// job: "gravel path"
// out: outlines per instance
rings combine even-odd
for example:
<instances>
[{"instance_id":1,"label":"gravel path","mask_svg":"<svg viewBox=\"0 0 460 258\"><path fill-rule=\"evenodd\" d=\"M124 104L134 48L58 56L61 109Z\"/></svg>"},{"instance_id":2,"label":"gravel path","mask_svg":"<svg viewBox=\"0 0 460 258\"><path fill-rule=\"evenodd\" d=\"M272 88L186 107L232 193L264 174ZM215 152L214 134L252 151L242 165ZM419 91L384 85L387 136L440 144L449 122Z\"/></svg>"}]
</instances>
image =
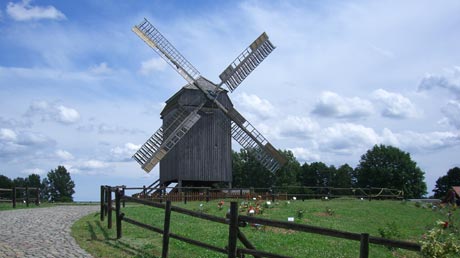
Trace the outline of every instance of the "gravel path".
<instances>
[{"instance_id":1,"label":"gravel path","mask_svg":"<svg viewBox=\"0 0 460 258\"><path fill-rule=\"evenodd\" d=\"M70 234L70 228L74 221L90 213L98 211L99 206L80 205L82 206L60 206L45 208L22 209L14 210L0 211L0 257L92 257L86 252L80 248L74 239Z\"/></svg>"}]
</instances>

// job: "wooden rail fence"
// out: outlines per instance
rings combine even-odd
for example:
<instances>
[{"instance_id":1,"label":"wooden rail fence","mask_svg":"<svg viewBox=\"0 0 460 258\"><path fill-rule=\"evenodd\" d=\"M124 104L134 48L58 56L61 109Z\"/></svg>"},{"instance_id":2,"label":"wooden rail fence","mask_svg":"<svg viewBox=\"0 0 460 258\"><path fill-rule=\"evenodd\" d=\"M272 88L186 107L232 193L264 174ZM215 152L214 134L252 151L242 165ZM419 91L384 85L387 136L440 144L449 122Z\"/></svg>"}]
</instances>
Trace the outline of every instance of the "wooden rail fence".
<instances>
[{"instance_id":1,"label":"wooden rail fence","mask_svg":"<svg viewBox=\"0 0 460 258\"><path fill-rule=\"evenodd\" d=\"M249 216L238 215L238 202L231 202L230 210L226 218L222 218L204 213L189 210L171 205L171 200L168 200L164 203L155 202L150 200L126 196L125 191L126 187L122 186L113 187L107 186L101 186L101 205L100 218L102 222L107 215L108 228L112 229L112 212L115 212L117 240L122 237L122 222L129 223L155 232L163 235L162 258L168 257L169 243L169 239L172 238L217 252L225 254L230 258L241 257L247 254L256 257L262 257L285 258L290 256L276 254L256 249L254 245L250 242L239 228L253 223L268 226L309 233L351 240L360 242L360 258L365 258L369 257L369 244L374 244L420 252L422 247L419 244L411 242L387 239L378 237L371 236L367 233L355 233L313 226L289 222L271 220ZM175 212L217 223L229 225L228 245L225 247L216 246L170 232L171 212ZM143 223L127 217L121 211L125 201L137 203L156 208L164 209L165 213L164 220L164 228L159 228ZM238 248L237 243L238 239L243 244L245 248ZM115 193L115 206L113 206L112 194Z\"/></svg>"},{"instance_id":2,"label":"wooden rail fence","mask_svg":"<svg viewBox=\"0 0 460 258\"><path fill-rule=\"evenodd\" d=\"M0 188L0 202L11 202L14 209L15 208L16 208L18 202L24 202L28 208L30 203L34 203L37 205L41 204L40 203L40 189L37 187L29 187L25 186L27 187L13 187L10 189ZM21 199L16 194L20 191L24 191L24 195ZM35 195L31 195L31 191L35 191ZM2 195L6 195L6 197L2 197Z\"/></svg>"}]
</instances>

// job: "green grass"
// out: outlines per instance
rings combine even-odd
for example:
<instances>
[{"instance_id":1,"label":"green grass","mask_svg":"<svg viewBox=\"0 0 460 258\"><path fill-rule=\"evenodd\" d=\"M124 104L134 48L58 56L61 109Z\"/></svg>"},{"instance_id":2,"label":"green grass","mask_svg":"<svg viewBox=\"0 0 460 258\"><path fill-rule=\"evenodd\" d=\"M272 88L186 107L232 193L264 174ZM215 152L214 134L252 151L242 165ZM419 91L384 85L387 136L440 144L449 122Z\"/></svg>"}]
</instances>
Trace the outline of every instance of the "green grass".
<instances>
[{"instance_id":1,"label":"green grass","mask_svg":"<svg viewBox=\"0 0 460 258\"><path fill-rule=\"evenodd\" d=\"M337 199L328 201L312 200L304 201L279 202L271 208L266 209L258 217L287 221L287 217L296 217L296 222L311 225L357 233L368 233L372 236L379 236L379 229L387 228L389 224L395 224L400 236L400 240L417 242L428 229L433 227L437 220L447 220L446 210L434 211L430 208L416 207L412 202L388 201L366 201L343 199ZM162 235L123 222L123 236L120 240L116 240L115 218L112 230L107 229L107 221L99 222L99 213L86 216L75 223L72 228L72 234L80 245L95 257L161 257ZM295 257L359 257L359 242L312 234L268 227L257 229L249 226L241 229L246 236L258 249ZM228 239L228 226L191 217L172 212L171 232L194 239L221 247L226 247ZM164 215L164 210L138 205L128 205L123 211L127 217L162 228ZM227 257L225 255L210 251L172 239L170 239L170 257ZM222 210L217 209L217 201L206 202L173 203L173 205L197 211L203 210L209 214L224 217L230 204L227 200ZM418 253L402 250L390 250L384 246L370 245L370 257L418 257ZM302 219L297 219L297 210L304 210Z\"/></svg>"}]
</instances>

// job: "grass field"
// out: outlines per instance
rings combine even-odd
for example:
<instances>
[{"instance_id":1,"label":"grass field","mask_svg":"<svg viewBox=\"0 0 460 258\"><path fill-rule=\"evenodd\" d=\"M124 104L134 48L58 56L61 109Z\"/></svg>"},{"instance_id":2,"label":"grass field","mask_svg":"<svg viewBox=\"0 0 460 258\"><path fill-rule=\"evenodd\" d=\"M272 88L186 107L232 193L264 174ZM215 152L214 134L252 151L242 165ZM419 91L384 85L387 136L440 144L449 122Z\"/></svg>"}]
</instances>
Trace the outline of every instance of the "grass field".
<instances>
[{"instance_id":1,"label":"grass field","mask_svg":"<svg viewBox=\"0 0 460 258\"><path fill-rule=\"evenodd\" d=\"M416 207L413 202L389 201L366 201L346 199L336 199L328 201L314 200L303 201L278 202L265 209L263 213L255 216L284 221L289 217L296 217L296 222L311 225L357 233L368 233L372 236L381 236L379 232L385 232L396 239L418 242L427 230L433 228L437 220L447 220L447 208L434 210L430 207L423 205ZM77 221L72 228L72 234L83 248L96 257L161 257L162 235L133 226L127 223L123 223L123 236L120 240L116 240L115 220L113 229L107 230L107 221L99 222L99 214L91 214ZM241 229L247 237L258 249L295 257L359 257L359 242L269 227L263 228L246 227ZM172 212L171 232L221 247L226 247L228 236L228 226L191 217ZM162 228L164 215L164 210L132 204L121 210L127 217ZM170 244L170 257L226 257L226 256L171 239ZM173 203L173 205L218 216L224 217L230 203L226 201L223 209L218 209L217 201L205 202ZM370 245L370 257L419 257L418 253L402 250L390 250L384 246ZM460 222L458 209L454 215L454 219ZM303 211L302 218L298 218L298 211Z\"/></svg>"}]
</instances>

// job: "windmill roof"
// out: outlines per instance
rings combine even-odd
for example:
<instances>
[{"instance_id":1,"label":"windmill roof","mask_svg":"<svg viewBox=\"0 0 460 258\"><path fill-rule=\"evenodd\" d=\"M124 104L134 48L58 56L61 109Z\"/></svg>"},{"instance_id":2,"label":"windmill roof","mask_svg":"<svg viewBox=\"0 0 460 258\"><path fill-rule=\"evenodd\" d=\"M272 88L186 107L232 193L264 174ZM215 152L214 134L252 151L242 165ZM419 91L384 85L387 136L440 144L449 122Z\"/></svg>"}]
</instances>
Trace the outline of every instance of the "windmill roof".
<instances>
[{"instance_id":1,"label":"windmill roof","mask_svg":"<svg viewBox=\"0 0 460 258\"><path fill-rule=\"evenodd\" d=\"M460 196L460 186L452 186L452 188L456 193L456 194Z\"/></svg>"}]
</instances>

